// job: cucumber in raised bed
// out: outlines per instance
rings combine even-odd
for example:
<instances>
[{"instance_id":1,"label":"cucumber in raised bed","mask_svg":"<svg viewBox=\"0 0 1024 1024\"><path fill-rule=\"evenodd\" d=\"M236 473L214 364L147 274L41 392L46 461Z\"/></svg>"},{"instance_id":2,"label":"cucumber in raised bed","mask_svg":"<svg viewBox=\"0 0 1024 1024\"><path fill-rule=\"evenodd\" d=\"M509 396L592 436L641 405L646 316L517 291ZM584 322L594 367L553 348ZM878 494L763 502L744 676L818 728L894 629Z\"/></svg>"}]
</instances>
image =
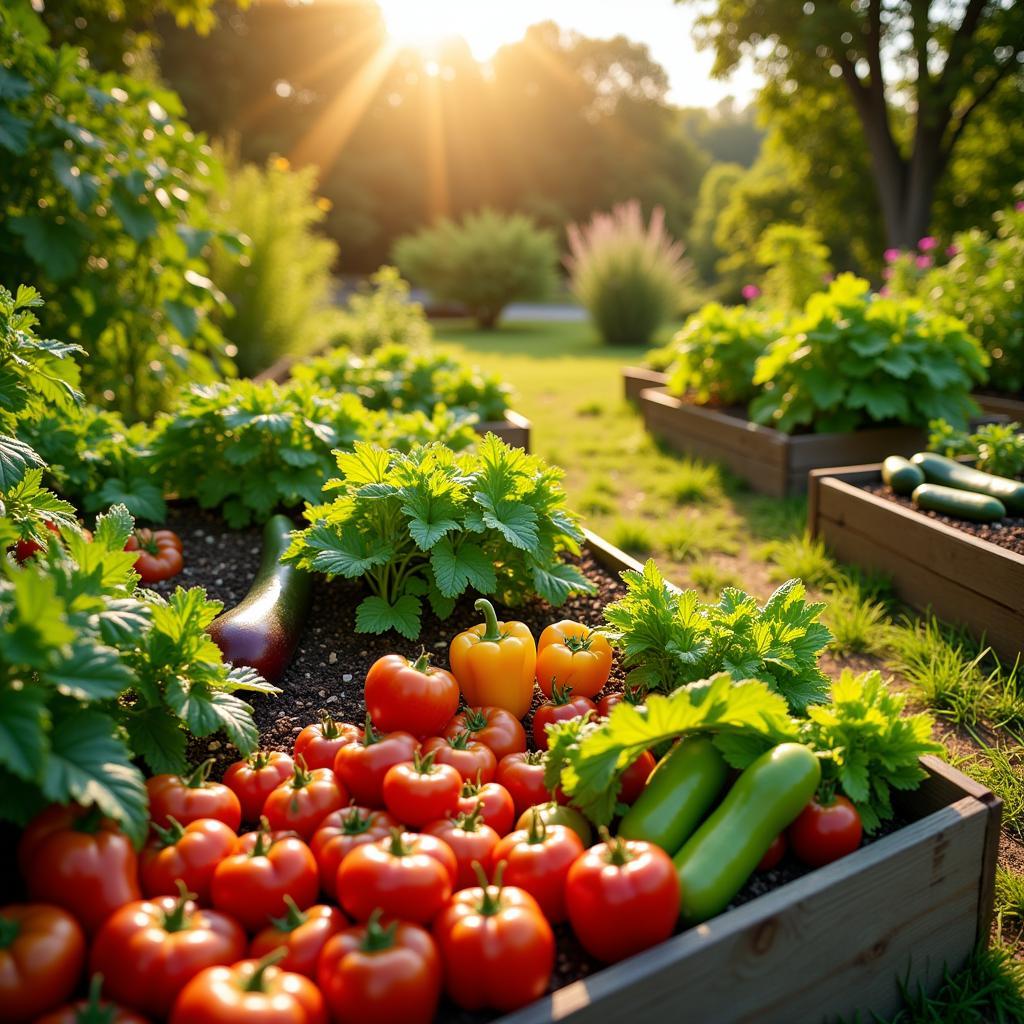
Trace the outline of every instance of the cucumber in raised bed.
<instances>
[{"instance_id":1,"label":"cucumber in raised bed","mask_svg":"<svg viewBox=\"0 0 1024 1024\"><path fill-rule=\"evenodd\" d=\"M939 512L955 517L978 522L993 522L1006 516L1006 508L1000 500L985 494L925 482L914 489L912 496L913 503L920 508Z\"/></svg>"},{"instance_id":2,"label":"cucumber in raised bed","mask_svg":"<svg viewBox=\"0 0 1024 1024\"><path fill-rule=\"evenodd\" d=\"M999 500L1008 512L1024 515L1024 483L978 470L949 458L935 453L916 453L910 460L923 471L928 482L975 493L986 495Z\"/></svg>"},{"instance_id":3,"label":"cucumber in raised bed","mask_svg":"<svg viewBox=\"0 0 1024 1024\"><path fill-rule=\"evenodd\" d=\"M240 604L221 615L210 624L208 632L229 663L253 667L271 682L276 682L291 659L309 608L312 580L309 574L295 566L281 564L280 559L289 546L294 524L285 515L273 515L264 527L262 560L250 589Z\"/></svg>"},{"instance_id":4,"label":"cucumber in raised bed","mask_svg":"<svg viewBox=\"0 0 1024 1024\"><path fill-rule=\"evenodd\" d=\"M893 455L886 458L882 465L881 473L883 481L896 493L902 495L910 495L914 489L925 481L925 474L921 468L902 456Z\"/></svg>"}]
</instances>

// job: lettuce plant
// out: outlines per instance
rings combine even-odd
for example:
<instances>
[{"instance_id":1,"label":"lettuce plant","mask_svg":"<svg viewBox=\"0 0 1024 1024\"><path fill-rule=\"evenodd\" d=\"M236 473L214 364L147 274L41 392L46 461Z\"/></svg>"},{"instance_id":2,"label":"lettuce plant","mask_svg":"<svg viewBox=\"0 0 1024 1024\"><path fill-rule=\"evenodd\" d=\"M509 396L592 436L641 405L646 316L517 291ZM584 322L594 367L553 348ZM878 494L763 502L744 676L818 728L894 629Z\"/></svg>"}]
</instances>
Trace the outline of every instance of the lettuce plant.
<instances>
[{"instance_id":1,"label":"lettuce plant","mask_svg":"<svg viewBox=\"0 0 1024 1024\"><path fill-rule=\"evenodd\" d=\"M1003 476L1012 477L1024 476L1024 426L1017 422L1004 424L994 423L981 425L976 431L959 431L944 421L937 420L930 422L929 450L952 457L963 455L970 456L978 467L984 471Z\"/></svg>"}]
</instances>

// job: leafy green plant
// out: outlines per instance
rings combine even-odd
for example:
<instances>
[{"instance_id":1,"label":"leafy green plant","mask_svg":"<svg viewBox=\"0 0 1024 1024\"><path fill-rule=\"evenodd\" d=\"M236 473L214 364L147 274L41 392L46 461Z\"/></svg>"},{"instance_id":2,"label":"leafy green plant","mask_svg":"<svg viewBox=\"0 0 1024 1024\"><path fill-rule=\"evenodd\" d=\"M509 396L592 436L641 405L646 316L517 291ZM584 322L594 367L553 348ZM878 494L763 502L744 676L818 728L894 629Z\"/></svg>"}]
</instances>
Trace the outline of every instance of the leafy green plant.
<instances>
[{"instance_id":1,"label":"leafy green plant","mask_svg":"<svg viewBox=\"0 0 1024 1024\"><path fill-rule=\"evenodd\" d=\"M784 697L790 707L799 712L826 699L828 682L818 665L819 656L831 639L830 631L818 620L825 605L805 602L803 584L794 579L779 587L763 607L741 590L726 587L717 603L703 603L697 590L680 591L667 584L652 559L647 561L642 572L626 571L621 575L628 591L622 599L605 607L603 631L621 654L631 684L666 692L725 670L735 680L759 679Z\"/></svg>"},{"instance_id":2,"label":"leafy green plant","mask_svg":"<svg viewBox=\"0 0 1024 1024\"><path fill-rule=\"evenodd\" d=\"M95 355L83 371L83 387L89 397L134 419L149 418L178 382L211 380L230 367L223 337L210 318L224 300L211 280L203 251L213 236L204 201L218 167L204 141L187 129L178 97L148 78L93 71L76 46L49 47L45 27L27 3L0 10L0 151L4 170L0 178L0 279L14 280L30 264L45 292L62 296L45 310L45 331L84 345Z\"/></svg>"},{"instance_id":3,"label":"leafy green plant","mask_svg":"<svg viewBox=\"0 0 1024 1024\"><path fill-rule=\"evenodd\" d=\"M944 314L928 312L919 301L870 297L868 282L843 273L825 291L811 297L803 314L792 319L786 330L757 361L754 383L763 389L750 405L751 418L788 433L801 429L844 432L879 423L923 424L940 417L960 426L976 408L968 395L972 387L985 379L986 354L958 320Z\"/></svg>"},{"instance_id":4,"label":"leafy green plant","mask_svg":"<svg viewBox=\"0 0 1024 1024\"><path fill-rule=\"evenodd\" d=\"M446 618L467 588L511 604L536 594L557 606L574 592L591 592L592 586L574 566L561 560L563 553L578 553L582 535L575 516L566 508L560 470L488 433L475 453L459 455L440 443L415 447L407 454L357 442L352 453L337 453L340 478L328 482L324 492L337 494L331 503L306 509L310 527L294 535L286 560L334 578L361 579L369 592L356 609L356 630L381 634L391 628L412 640L419 636L423 597L439 617Z\"/></svg>"},{"instance_id":5,"label":"leafy green plant","mask_svg":"<svg viewBox=\"0 0 1024 1024\"><path fill-rule=\"evenodd\" d=\"M672 361L668 368L670 392L681 396L685 395L697 403L727 406L746 404L756 395L756 389L753 383L755 365L776 333L768 318L762 313L747 307L725 307L717 303L710 303L688 318L682 329L674 337L671 345Z\"/></svg>"},{"instance_id":6,"label":"leafy green plant","mask_svg":"<svg viewBox=\"0 0 1024 1024\"><path fill-rule=\"evenodd\" d=\"M649 224L645 224L639 201L634 200L615 207L610 213L596 213L586 225L572 224L567 230L569 253L565 260L574 294L586 309L605 344L647 346L660 326L678 313L681 306L684 289L693 276L692 266L683 256L683 244L672 239L666 230L664 210L659 206L653 210Z\"/></svg>"},{"instance_id":7,"label":"leafy green plant","mask_svg":"<svg viewBox=\"0 0 1024 1024\"><path fill-rule=\"evenodd\" d=\"M360 289L351 295L333 323L330 341L332 347L351 349L354 353L367 354L385 346L404 345L414 350L427 345L432 341L433 332L422 305L410 299L410 286L401 276L396 267L386 265L379 268Z\"/></svg>"},{"instance_id":8,"label":"leafy green plant","mask_svg":"<svg viewBox=\"0 0 1024 1024\"><path fill-rule=\"evenodd\" d=\"M489 329L496 326L505 307L515 300L542 300L553 290L556 282L557 250L553 233L539 228L524 214L506 214L487 209L466 216L460 224L447 219L397 241L394 248L395 261L407 277L430 290L435 300L463 305L482 328Z\"/></svg>"},{"instance_id":9,"label":"leafy green plant","mask_svg":"<svg viewBox=\"0 0 1024 1024\"><path fill-rule=\"evenodd\" d=\"M264 520L280 506L292 508L320 500L322 487L334 470L334 449L349 449L357 439L368 439L382 445L410 445L441 439L461 448L475 441L473 430L442 409L430 418L418 412L393 415L367 410L357 396L326 391L309 382L297 381L281 384L243 380L193 388L181 396L175 411L160 418L155 424L151 443L154 472L167 490L198 501L202 508L220 508L228 524L237 527Z\"/></svg>"},{"instance_id":10,"label":"leafy green plant","mask_svg":"<svg viewBox=\"0 0 1024 1024\"><path fill-rule=\"evenodd\" d=\"M431 416L438 405L472 414L480 421L500 420L508 407L511 389L496 376L464 364L442 352L396 344L379 347L369 355L360 356L341 348L297 364L291 369L294 379L314 381L320 387L358 394L367 408L401 411L421 411Z\"/></svg>"},{"instance_id":11,"label":"leafy green plant","mask_svg":"<svg viewBox=\"0 0 1024 1024\"><path fill-rule=\"evenodd\" d=\"M941 753L943 746L931 739L934 720L927 714L905 715L906 695L890 690L878 671L856 674L845 668L839 679L832 683L829 704L808 707L808 720L801 732L801 739L828 756L822 758L823 782L839 788L857 807L865 830L870 834L893 815L892 790L914 790L927 775L918 762L921 755Z\"/></svg>"},{"instance_id":12,"label":"leafy green plant","mask_svg":"<svg viewBox=\"0 0 1024 1024\"><path fill-rule=\"evenodd\" d=\"M243 754L256 748L259 739L250 708L235 691L278 692L250 669L229 669L205 630L222 606L207 600L203 589L177 590L167 601L148 591L137 590L133 553L123 551L134 524L123 505L98 518L93 541L66 529L61 543L51 536L46 549L20 567L8 559L0 564L0 762L0 771L5 797L0 815L22 822L47 802L78 801L118 820L139 843L148 831L144 777L133 761L140 756L153 773L184 769L187 735L208 736L220 730Z\"/></svg>"},{"instance_id":13,"label":"leafy green plant","mask_svg":"<svg viewBox=\"0 0 1024 1024\"><path fill-rule=\"evenodd\" d=\"M809 226L786 223L772 224L760 235L755 258L766 268L761 284L762 300L767 306L793 312L801 310L810 297L821 289L822 284L831 272L830 251L817 230Z\"/></svg>"},{"instance_id":14,"label":"leafy green plant","mask_svg":"<svg viewBox=\"0 0 1024 1024\"><path fill-rule=\"evenodd\" d=\"M236 361L241 373L254 375L285 355L306 353L325 343L337 314L331 307L333 284L331 272L337 257L337 245L315 231L326 216L325 204L315 197L317 169L311 166L295 171L279 156L262 167L228 160L225 174L214 191L211 206L214 224L223 232L241 231L247 244L240 256L235 246L216 242L211 251L211 276L228 297L232 311L218 315L218 323L237 351Z\"/></svg>"},{"instance_id":15,"label":"leafy green plant","mask_svg":"<svg viewBox=\"0 0 1024 1024\"><path fill-rule=\"evenodd\" d=\"M933 420L929 425L929 450L952 457L960 455L969 455L980 469L997 475L1016 477L1024 475L1024 427L1019 423L1000 424L996 423L984 424L974 432L959 430L943 420Z\"/></svg>"}]
</instances>

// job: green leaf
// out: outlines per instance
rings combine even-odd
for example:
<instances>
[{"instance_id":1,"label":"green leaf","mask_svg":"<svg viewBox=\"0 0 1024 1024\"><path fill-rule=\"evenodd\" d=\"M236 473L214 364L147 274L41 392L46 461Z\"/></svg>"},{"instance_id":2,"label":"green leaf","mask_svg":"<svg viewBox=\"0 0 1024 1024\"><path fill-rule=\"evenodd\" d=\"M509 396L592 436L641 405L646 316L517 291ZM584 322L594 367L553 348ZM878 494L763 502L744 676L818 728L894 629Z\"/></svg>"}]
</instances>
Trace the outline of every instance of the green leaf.
<instances>
[{"instance_id":1,"label":"green leaf","mask_svg":"<svg viewBox=\"0 0 1024 1024\"><path fill-rule=\"evenodd\" d=\"M342 576L346 578L355 578L361 576L374 567L388 563L394 551L393 547L381 539L369 538L353 530L345 529L340 536L333 528L323 525L317 525L310 529L305 536L306 546L313 555L309 560L310 567L332 576Z\"/></svg>"},{"instance_id":2,"label":"green leaf","mask_svg":"<svg viewBox=\"0 0 1024 1024\"><path fill-rule=\"evenodd\" d=\"M442 620L449 618L453 611L455 606L455 599L444 595L435 587L431 587L427 593L428 601L432 610L437 617Z\"/></svg>"},{"instance_id":3,"label":"green leaf","mask_svg":"<svg viewBox=\"0 0 1024 1024\"><path fill-rule=\"evenodd\" d=\"M499 531L510 544L517 548L529 551L534 550L538 545L537 514L531 507L512 500L501 500L494 502L484 495L475 495L476 499L483 509L482 518L486 525Z\"/></svg>"},{"instance_id":4,"label":"green leaf","mask_svg":"<svg viewBox=\"0 0 1024 1024\"><path fill-rule=\"evenodd\" d=\"M28 780L36 780L41 776L49 747L47 732L50 719L44 692L39 687L27 686L19 689L8 687L0 691L0 763L16 776Z\"/></svg>"},{"instance_id":5,"label":"green leaf","mask_svg":"<svg viewBox=\"0 0 1024 1024\"><path fill-rule=\"evenodd\" d=\"M133 751L145 759L148 768L154 774L183 772L187 766L186 752L187 734L177 719L163 707L150 707L128 717L126 725Z\"/></svg>"},{"instance_id":6,"label":"green leaf","mask_svg":"<svg viewBox=\"0 0 1024 1024\"><path fill-rule=\"evenodd\" d=\"M364 599L356 609L356 631L379 634L392 629L408 639L415 640L419 637L420 629L421 601L417 597L407 594L402 596L392 605L379 596L371 596Z\"/></svg>"},{"instance_id":7,"label":"green leaf","mask_svg":"<svg viewBox=\"0 0 1024 1024\"><path fill-rule=\"evenodd\" d=\"M0 99L15 100L28 95L33 91L33 87L24 77L0 64Z\"/></svg>"},{"instance_id":8,"label":"green leaf","mask_svg":"<svg viewBox=\"0 0 1024 1024\"><path fill-rule=\"evenodd\" d=\"M222 684L222 688L227 692L239 690L274 695L282 692L279 688L273 685L266 680L253 668L246 666L236 666L229 671Z\"/></svg>"},{"instance_id":9,"label":"green leaf","mask_svg":"<svg viewBox=\"0 0 1024 1024\"><path fill-rule=\"evenodd\" d=\"M11 231L23 239L25 250L34 262L43 269L54 281L61 282L73 276L79 268L81 255L80 238L72 225L59 223L44 216L30 215L8 217L8 225Z\"/></svg>"},{"instance_id":10,"label":"green leaf","mask_svg":"<svg viewBox=\"0 0 1024 1024\"><path fill-rule=\"evenodd\" d=\"M258 746L259 734L252 717L252 706L230 693L210 689L203 684L195 683L190 686L168 687L167 694L168 703L196 736L203 737L223 729L229 740L244 754L250 753Z\"/></svg>"},{"instance_id":11,"label":"green leaf","mask_svg":"<svg viewBox=\"0 0 1024 1024\"><path fill-rule=\"evenodd\" d=\"M134 598L109 599L106 608L95 617L101 636L105 643L115 646L128 647L138 642L148 630L151 622L151 612L146 604Z\"/></svg>"},{"instance_id":12,"label":"green leaf","mask_svg":"<svg viewBox=\"0 0 1024 1024\"><path fill-rule=\"evenodd\" d=\"M557 607L565 602L572 593L593 593L596 588L577 568L567 564L556 564L549 566L536 561L531 568L534 587L537 593L552 605Z\"/></svg>"},{"instance_id":13,"label":"green leaf","mask_svg":"<svg viewBox=\"0 0 1024 1024\"><path fill-rule=\"evenodd\" d=\"M97 805L104 814L117 820L136 843L141 845L148 829L147 796L143 775L131 762L131 753L117 735L117 726L111 718L97 711L76 709L54 720L50 752L46 761L42 781L43 792L51 800L62 803L74 801L86 806Z\"/></svg>"},{"instance_id":14,"label":"green leaf","mask_svg":"<svg viewBox=\"0 0 1024 1024\"><path fill-rule=\"evenodd\" d=\"M430 561L439 594L447 598L454 598L463 593L468 585L483 594L493 593L498 585L492 562L478 545L467 541L455 548L450 540L445 538L431 550Z\"/></svg>"},{"instance_id":15,"label":"green leaf","mask_svg":"<svg viewBox=\"0 0 1024 1024\"><path fill-rule=\"evenodd\" d=\"M80 641L73 646L68 657L47 671L45 676L62 694L83 701L97 701L115 698L121 692L131 686L134 678L130 668L121 661L117 651L111 648Z\"/></svg>"},{"instance_id":16,"label":"green leaf","mask_svg":"<svg viewBox=\"0 0 1024 1024\"><path fill-rule=\"evenodd\" d=\"M166 505L160 488L146 480L131 480L127 482L117 478L107 478L100 489L99 496L101 505L113 505L118 504L126 508L134 518L156 523L162 522L166 516Z\"/></svg>"},{"instance_id":17,"label":"green leaf","mask_svg":"<svg viewBox=\"0 0 1024 1024\"><path fill-rule=\"evenodd\" d=\"M191 341L195 336L199 321L199 315L196 307L177 300L168 299L163 302L163 309L170 322L186 341Z\"/></svg>"},{"instance_id":18,"label":"green leaf","mask_svg":"<svg viewBox=\"0 0 1024 1024\"><path fill-rule=\"evenodd\" d=\"M122 188L115 188L111 196L111 203L127 234L137 242L143 242L154 234L157 229L157 221L148 208L126 190Z\"/></svg>"},{"instance_id":19,"label":"green leaf","mask_svg":"<svg viewBox=\"0 0 1024 1024\"><path fill-rule=\"evenodd\" d=\"M30 123L6 110L0 109L0 146L17 156L24 154L28 147L31 127Z\"/></svg>"},{"instance_id":20,"label":"green leaf","mask_svg":"<svg viewBox=\"0 0 1024 1024\"><path fill-rule=\"evenodd\" d=\"M51 155L51 165L57 178L69 192L78 208L84 212L89 212L95 203L99 189L96 177L88 172L83 172L74 162L70 154L62 150L55 150Z\"/></svg>"},{"instance_id":21,"label":"green leaf","mask_svg":"<svg viewBox=\"0 0 1024 1024\"><path fill-rule=\"evenodd\" d=\"M0 435L0 492L9 490L22 480L28 468L45 468L45 463L31 446L15 437L6 435Z\"/></svg>"}]
</instances>

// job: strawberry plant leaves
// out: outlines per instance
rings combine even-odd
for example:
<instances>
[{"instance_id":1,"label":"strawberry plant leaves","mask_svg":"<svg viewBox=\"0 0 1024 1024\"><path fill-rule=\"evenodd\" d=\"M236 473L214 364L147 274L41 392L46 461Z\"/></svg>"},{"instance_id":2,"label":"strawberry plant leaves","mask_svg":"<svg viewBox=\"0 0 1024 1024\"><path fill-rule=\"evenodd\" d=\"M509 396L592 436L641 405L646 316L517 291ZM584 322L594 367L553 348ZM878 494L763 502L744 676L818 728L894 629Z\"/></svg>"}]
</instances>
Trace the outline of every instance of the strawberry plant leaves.
<instances>
[{"instance_id":1,"label":"strawberry plant leaves","mask_svg":"<svg viewBox=\"0 0 1024 1024\"><path fill-rule=\"evenodd\" d=\"M420 629L421 602L417 597L407 594L402 596L392 605L380 596L371 596L363 599L356 611L356 629L361 632L380 634L392 629L411 640L418 638Z\"/></svg>"},{"instance_id":2,"label":"strawberry plant leaves","mask_svg":"<svg viewBox=\"0 0 1024 1024\"><path fill-rule=\"evenodd\" d=\"M98 493L101 505L122 504L135 518L155 523L162 522L166 516L166 505L160 488L146 480L134 480L126 481L116 478L107 478Z\"/></svg>"},{"instance_id":3,"label":"strawberry plant leaves","mask_svg":"<svg viewBox=\"0 0 1024 1024\"><path fill-rule=\"evenodd\" d=\"M36 780L42 773L49 746L47 732L49 713L44 693L40 689L24 687L19 689L7 687L0 691L0 764L15 775L25 780Z\"/></svg>"},{"instance_id":4,"label":"strawberry plant leaves","mask_svg":"<svg viewBox=\"0 0 1024 1024\"><path fill-rule=\"evenodd\" d=\"M45 464L41 458L30 445L12 436L0 435L0 491L7 491L21 481L29 468L43 468Z\"/></svg>"},{"instance_id":5,"label":"strawberry plant leaves","mask_svg":"<svg viewBox=\"0 0 1024 1024\"><path fill-rule=\"evenodd\" d=\"M455 598L464 592L467 586L471 585L482 594L493 593L497 585L496 577L493 564L481 547L471 541L464 541L456 547L446 538L431 550L430 562L438 592L446 598Z\"/></svg>"},{"instance_id":6,"label":"strawberry plant leaves","mask_svg":"<svg viewBox=\"0 0 1024 1024\"><path fill-rule=\"evenodd\" d=\"M151 620L151 612L149 606L134 598L110 599L102 612L97 613L95 620L103 640L106 644L127 646L139 640L148 630Z\"/></svg>"},{"instance_id":7,"label":"strawberry plant leaves","mask_svg":"<svg viewBox=\"0 0 1024 1024\"><path fill-rule=\"evenodd\" d=\"M230 670L222 683L222 688L228 692L241 691L255 692L272 695L282 693L280 689L267 681L254 669L248 666L236 666Z\"/></svg>"},{"instance_id":8,"label":"strawberry plant leaves","mask_svg":"<svg viewBox=\"0 0 1024 1024\"><path fill-rule=\"evenodd\" d=\"M187 734L177 719L164 707L151 707L128 717L126 726L133 749L144 758L150 771L156 774L165 773L178 773L186 769L187 763L186 754Z\"/></svg>"},{"instance_id":9,"label":"strawberry plant leaves","mask_svg":"<svg viewBox=\"0 0 1024 1024\"><path fill-rule=\"evenodd\" d=\"M553 606L558 606L565 602L571 594L587 586L586 578L574 566L567 564L555 564L550 566L537 562L532 565L531 572L535 591Z\"/></svg>"},{"instance_id":10,"label":"strawberry plant leaves","mask_svg":"<svg viewBox=\"0 0 1024 1024\"><path fill-rule=\"evenodd\" d=\"M167 703L196 736L207 736L223 729L228 738L244 754L251 752L258 744L258 731L252 718L252 707L231 693L211 689L202 683L184 683L179 681L167 689Z\"/></svg>"},{"instance_id":11,"label":"strawberry plant leaves","mask_svg":"<svg viewBox=\"0 0 1024 1024\"><path fill-rule=\"evenodd\" d=\"M482 520L485 526L498 530L509 544L526 551L534 550L538 543L537 514L533 509L526 505L514 501L502 499L495 501L485 494L477 494L473 497L483 507Z\"/></svg>"},{"instance_id":12,"label":"strawberry plant leaves","mask_svg":"<svg viewBox=\"0 0 1024 1024\"><path fill-rule=\"evenodd\" d=\"M121 661L117 651L112 648L96 644L77 643L72 646L67 657L45 671L45 676L62 694L83 701L98 701L112 699L132 684L133 676L128 666Z\"/></svg>"}]
</instances>

